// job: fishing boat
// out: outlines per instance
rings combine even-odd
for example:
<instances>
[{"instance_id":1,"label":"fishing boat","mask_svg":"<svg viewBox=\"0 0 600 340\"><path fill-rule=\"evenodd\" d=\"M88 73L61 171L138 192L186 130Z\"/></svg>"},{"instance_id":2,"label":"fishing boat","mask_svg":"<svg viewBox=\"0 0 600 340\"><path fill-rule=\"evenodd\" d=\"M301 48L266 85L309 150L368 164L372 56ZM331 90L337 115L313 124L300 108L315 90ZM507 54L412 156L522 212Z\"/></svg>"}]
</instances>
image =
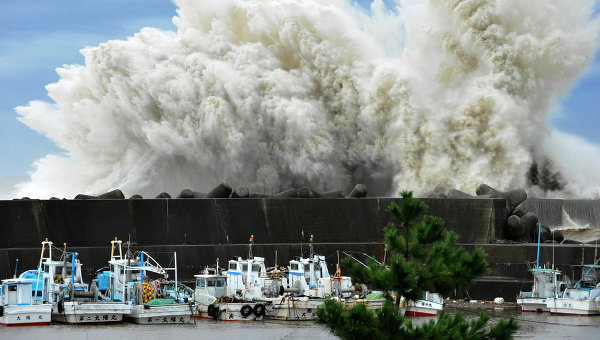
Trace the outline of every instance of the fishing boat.
<instances>
[{"instance_id":1,"label":"fishing boat","mask_svg":"<svg viewBox=\"0 0 600 340\"><path fill-rule=\"evenodd\" d=\"M51 321L56 321L76 324L85 323L109 323L121 321L125 313L129 312L130 307L123 303L118 303L99 301L96 286L89 286L82 281L82 265L77 257L77 252L68 253L63 249L60 260L53 260L52 255L53 243L46 239L42 244L42 251L37 272L40 279L35 280L37 286L41 281L42 287L40 301L52 305ZM29 291L29 295L37 296L38 286Z\"/></svg>"},{"instance_id":2,"label":"fishing boat","mask_svg":"<svg viewBox=\"0 0 600 340\"><path fill-rule=\"evenodd\" d=\"M266 309L265 305L270 303L269 299L275 298L279 295L280 287L280 281L273 278L267 270L263 257L253 256L252 251L254 236L250 235L248 257L245 259L238 257L228 261L227 268L223 276L219 271L218 260L216 270L206 270L203 274L195 275L196 279L195 300L197 304L199 317L225 321L251 321L262 320Z\"/></svg>"},{"instance_id":3,"label":"fishing boat","mask_svg":"<svg viewBox=\"0 0 600 340\"><path fill-rule=\"evenodd\" d=\"M422 299L412 300L405 299L402 295L400 298L400 310L407 316L437 316L442 309L443 311L444 302L443 298L439 293L427 291L424 291L421 298ZM365 296L369 304L369 308L380 308L383 303L383 293L379 291L375 291L370 294ZM344 254L353 258L358 263L367 268L367 265L359 260L350 253L344 252ZM375 261L379 265L383 264L367 254L359 253Z\"/></svg>"},{"instance_id":4,"label":"fishing boat","mask_svg":"<svg viewBox=\"0 0 600 340\"><path fill-rule=\"evenodd\" d=\"M313 244L313 235L311 235L309 243L309 258L297 257L291 260L287 269L287 277L281 277L282 296L276 298L267 299L265 318L269 319L303 321L308 321L316 319L316 312L324 303L326 298L334 298L343 303L346 309L356 303L365 303L370 309L381 305L376 300L358 299L355 293L355 289L350 277L342 276L339 265L339 256L336 272L332 277L329 272L325 257L314 253Z\"/></svg>"},{"instance_id":5,"label":"fishing boat","mask_svg":"<svg viewBox=\"0 0 600 340\"><path fill-rule=\"evenodd\" d=\"M548 312L550 311L547 304L548 300L557 296L558 292L564 290L567 284L559 280L562 274L558 269L548 268L540 268L540 248L541 224L538 224L538 233L537 252L536 267L529 269L533 276L533 283L531 291L520 291L516 299L517 303L521 308L523 312Z\"/></svg>"},{"instance_id":6,"label":"fishing boat","mask_svg":"<svg viewBox=\"0 0 600 340\"><path fill-rule=\"evenodd\" d=\"M405 300L402 296L401 301L401 306L405 307L405 316L436 316L443 309L444 303L442 296L438 293L424 291L421 299L419 299L414 301L410 300Z\"/></svg>"},{"instance_id":7,"label":"fishing boat","mask_svg":"<svg viewBox=\"0 0 600 340\"><path fill-rule=\"evenodd\" d=\"M129 307L129 311L123 315L126 320L139 324L183 324L191 322L191 317L194 312L194 306L187 296L183 297L179 295L180 289L177 280L177 266L176 253L173 253L175 264L173 268L164 268L147 253L142 251L134 255L128 250L124 257L122 250L122 242L116 238L111 243L111 254L109 262L109 270L102 273L98 276L99 287L103 298L115 302L124 303ZM173 271L175 275L175 281L168 281L168 271ZM157 276L159 278L150 278L150 274ZM170 290L166 287L175 287Z\"/></svg>"},{"instance_id":8,"label":"fishing boat","mask_svg":"<svg viewBox=\"0 0 600 340\"><path fill-rule=\"evenodd\" d=\"M582 266L582 278L572 287L566 288L562 291L559 291L557 295L546 300L546 304L547 308L551 314L564 315L590 316L600 314L600 266L596 263Z\"/></svg>"},{"instance_id":9,"label":"fishing boat","mask_svg":"<svg viewBox=\"0 0 600 340\"><path fill-rule=\"evenodd\" d=\"M5 326L30 326L49 325L51 321L52 304L35 303L32 294L32 287L35 280L14 277L10 279L3 280L0 286L0 325Z\"/></svg>"},{"instance_id":10,"label":"fishing boat","mask_svg":"<svg viewBox=\"0 0 600 340\"><path fill-rule=\"evenodd\" d=\"M566 283L559 280L562 274L560 270L549 268L539 268L539 267L528 270L532 273L534 279L531 291L521 291L516 299L517 303L521 308L523 312L548 312L550 311L547 305L547 299L556 297L556 293L565 289Z\"/></svg>"},{"instance_id":11,"label":"fishing boat","mask_svg":"<svg viewBox=\"0 0 600 340\"><path fill-rule=\"evenodd\" d=\"M194 294L194 299L197 309L197 317L203 319L210 319L224 321L253 321L262 319L265 311L265 305L255 300L242 298L235 294L228 294L228 276L219 272L218 260L216 268L206 268L201 274L195 275L196 283ZM237 265L230 267L234 270L238 269ZM233 261L237 264L237 260Z\"/></svg>"}]
</instances>

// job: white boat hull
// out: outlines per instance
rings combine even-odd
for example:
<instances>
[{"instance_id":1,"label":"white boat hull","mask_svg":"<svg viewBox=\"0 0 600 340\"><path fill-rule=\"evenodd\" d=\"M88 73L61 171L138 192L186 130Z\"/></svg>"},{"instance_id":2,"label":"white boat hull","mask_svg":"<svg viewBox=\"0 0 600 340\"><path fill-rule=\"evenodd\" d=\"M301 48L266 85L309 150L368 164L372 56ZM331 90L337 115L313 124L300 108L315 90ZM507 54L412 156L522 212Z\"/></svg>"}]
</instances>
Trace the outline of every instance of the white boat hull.
<instances>
[{"instance_id":1,"label":"white boat hull","mask_svg":"<svg viewBox=\"0 0 600 340\"><path fill-rule=\"evenodd\" d=\"M286 321L311 321L316 319L316 311L323 305L324 301L323 299L294 298L285 297L287 298L274 299L271 303L266 305L265 319L281 320Z\"/></svg>"},{"instance_id":2,"label":"white boat hull","mask_svg":"<svg viewBox=\"0 0 600 340\"><path fill-rule=\"evenodd\" d=\"M52 305L48 304L41 304L35 305L14 305L4 306L3 314L0 318L0 326L34 326L49 325L51 322L51 317Z\"/></svg>"},{"instance_id":3,"label":"white boat hull","mask_svg":"<svg viewBox=\"0 0 600 340\"><path fill-rule=\"evenodd\" d=\"M122 321L124 313L130 313L131 307L125 304L121 303L89 302L64 302L64 310L59 313L58 304L54 304L52 310L52 321L75 324L86 323L109 323Z\"/></svg>"},{"instance_id":4,"label":"white boat hull","mask_svg":"<svg viewBox=\"0 0 600 340\"><path fill-rule=\"evenodd\" d=\"M188 304L170 304L168 305L156 305L152 306L136 305L132 307L131 312L125 315L124 318L128 321L138 324L183 324L191 322L192 310Z\"/></svg>"},{"instance_id":5,"label":"white boat hull","mask_svg":"<svg viewBox=\"0 0 600 340\"><path fill-rule=\"evenodd\" d=\"M547 302L548 298L521 298L517 297L517 304L521 307L523 312L539 312L537 313L545 312L549 312L549 307L548 309Z\"/></svg>"},{"instance_id":6,"label":"white boat hull","mask_svg":"<svg viewBox=\"0 0 600 340\"><path fill-rule=\"evenodd\" d=\"M312 299L303 297L297 298L288 298L273 299L271 303L266 305L267 309L266 310L265 319L281 320L286 321L312 321L317 318L316 313L317 309L322 307L326 299ZM344 304L345 309L351 308L356 304L365 304L368 309L378 309L383 305L384 299L371 300L363 299L348 299L340 301Z\"/></svg>"},{"instance_id":7,"label":"white boat hull","mask_svg":"<svg viewBox=\"0 0 600 340\"><path fill-rule=\"evenodd\" d=\"M436 316L443 308L443 303L438 303L426 300L417 300L415 301L410 301L406 304L406 308L405 315L408 316Z\"/></svg>"},{"instance_id":8,"label":"white boat hull","mask_svg":"<svg viewBox=\"0 0 600 340\"><path fill-rule=\"evenodd\" d=\"M233 302L235 303L221 303L213 304L214 308L218 308L218 312L216 316L209 314L208 310L209 306L201 304L198 304L197 311L197 318L204 319L210 319L222 321L253 321L262 320L264 316L259 316L254 313L255 306L259 303ZM253 312L247 316L242 315L242 308L247 305L252 308Z\"/></svg>"},{"instance_id":9,"label":"white boat hull","mask_svg":"<svg viewBox=\"0 0 600 340\"><path fill-rule=\"evenodd\" d=\"M547 307L551 314L566 315L586 316L593 315L600 315L599 307L600 309L600 304L598 301L590 300L581 300L565 298L547 298Z\"/></svg>"}]
</instances>

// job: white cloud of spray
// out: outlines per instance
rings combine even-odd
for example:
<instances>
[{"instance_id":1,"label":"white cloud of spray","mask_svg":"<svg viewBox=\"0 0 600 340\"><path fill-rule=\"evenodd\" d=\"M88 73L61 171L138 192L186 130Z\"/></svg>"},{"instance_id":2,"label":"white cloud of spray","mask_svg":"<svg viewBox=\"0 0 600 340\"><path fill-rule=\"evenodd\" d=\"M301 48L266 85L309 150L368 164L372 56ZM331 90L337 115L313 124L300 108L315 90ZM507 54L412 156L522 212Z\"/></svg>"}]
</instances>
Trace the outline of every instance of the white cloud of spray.
<instances>
[{"instance_id":1,"label":"white cloud of spray","mask_svg":"<svg viewBox=\"0 0 600 340\"><path fill-rule=\"evenodd\" d=\"M291 186L307 185L320 190L346 189L355 183L367 183L371 194L395 194L402 189L414 189L419 195L450 187L472 192L481 182L502 189L526 184L526 174L547 129L546 116L555 95L565 92L595 54L598 29L590 1L540 0L400 1L395 12L387 11L375 0L370 17L345 1L292 0L247 2L236 0L210 1L178 0L177 33L146 28L126 41L112 41L83 50L85 65L72 65L58 70L61 80L46 87L54 103L32 102L16 109L25 124L48 137L67 152L63 155L50 155L38 161L30 182L21 185L17 196L43 197L101 193L114 188L151 197L163 191L175 194L184 188L207 191L221 181L272 194Z\"/></svg>"}]
</instances>

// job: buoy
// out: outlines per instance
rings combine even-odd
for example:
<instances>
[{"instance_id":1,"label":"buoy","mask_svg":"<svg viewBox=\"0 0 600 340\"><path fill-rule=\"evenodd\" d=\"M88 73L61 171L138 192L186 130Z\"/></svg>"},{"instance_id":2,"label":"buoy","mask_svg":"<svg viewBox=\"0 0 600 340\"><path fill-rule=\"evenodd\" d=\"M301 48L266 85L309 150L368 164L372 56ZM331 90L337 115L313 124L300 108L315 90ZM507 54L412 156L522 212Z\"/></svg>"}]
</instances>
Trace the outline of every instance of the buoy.
<instances>
[{"instance_id":1,"label":"buoy","mask_svg":"<svg viewBox=\"0 0 600 340\"><path fill-rule=\"evenodd\" d=\"M502 304L504 303L504 299L501 297L497 297L494 299L494 303L497 304Z\"/></svg>"}]
</instances>

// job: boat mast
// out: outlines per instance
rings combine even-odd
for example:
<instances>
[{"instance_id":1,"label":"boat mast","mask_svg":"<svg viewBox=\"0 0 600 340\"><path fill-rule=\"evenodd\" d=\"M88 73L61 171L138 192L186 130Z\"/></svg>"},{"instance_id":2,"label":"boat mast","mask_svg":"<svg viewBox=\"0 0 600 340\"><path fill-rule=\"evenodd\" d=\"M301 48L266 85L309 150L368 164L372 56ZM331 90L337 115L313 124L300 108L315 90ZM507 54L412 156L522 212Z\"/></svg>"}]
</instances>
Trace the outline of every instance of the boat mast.
<instances>
[{"instance_id":1,"label":"boat mast","mask_svg":"<svg viewBox=\"0 0 600 340\"><path fill-rule=\"evenodd\" d=\"M253 235L251 235L249 242L250 242L249 245L249 252L248 259L252 259L253 258L252 253L253 239Z\"/></svg>"},{"instance_id":2,"label":"boat mast","mask_svg":"<svg viewBox=\"0 0 600 340\"><path fill-rule=\"evenodd\" d=\"M274 279L277 280L277 250L275 250L275 268Z\"/></svg>"},{"instance_id":3,"label":"boat mast","mask_svg":"<svg viewBox=\"0 0 600 340\"><path fill-rule=\"evenodd\" d=\"M538 238L537 253L536 270L536 275L539 274L539 263L540 249L541 231L541 223L539 223L538 226Z\"/></svg>"},{"instance_id":4,"label":"boat mast","mask_svg":"<svg viewBox=\"0 0 600 340\"><path fill-rule=\"evenodd\" d=\"M74 285L74 278L76 267L75 263L76 257L77 252L73 252L72 255L72 263L71 270L72 268L71 275L71 285L75 286Z\"/></svg>"}]
</instances>

